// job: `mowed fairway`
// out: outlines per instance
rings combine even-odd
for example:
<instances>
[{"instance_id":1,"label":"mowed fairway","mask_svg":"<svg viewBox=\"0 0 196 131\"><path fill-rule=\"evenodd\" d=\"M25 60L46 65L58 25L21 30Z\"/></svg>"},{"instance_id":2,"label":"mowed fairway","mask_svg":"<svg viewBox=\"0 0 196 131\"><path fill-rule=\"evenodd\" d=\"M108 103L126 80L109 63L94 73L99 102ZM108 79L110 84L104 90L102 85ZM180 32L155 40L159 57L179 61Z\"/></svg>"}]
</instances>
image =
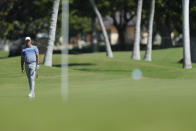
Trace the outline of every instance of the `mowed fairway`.
<instances>
[{"instance_id":1,"label":"mowed fairway","mask_svg":"<svg viewBox=\"0 0 196 131\"><path fill-rule=\"evenodd\" d=\"M67 101L63 101L61 97L61 70L60 66L61 62L61 55L53 55L53 67L44 67L42 64L39 73L39 77L36 81L36 98L32 100L27 97L29 91L26 76L20 72L20 57L5 58L6 52L0 52L0 131L196 131L196 125L196 65L193 65L193 69L189 70L182 69L182 64L177 63L182 57L182 48L158 50L153 51L153 62L137 61L130 60L131 52L114 52L115 58L112 59L105 57L105 53L86 54L78 55L69 55L69 95ZM132 80L131 75L132 69L139 69L143 72L143 76L141 80ZM144 52L141 53L143 57Z\"/></svg>"}]
</instances>

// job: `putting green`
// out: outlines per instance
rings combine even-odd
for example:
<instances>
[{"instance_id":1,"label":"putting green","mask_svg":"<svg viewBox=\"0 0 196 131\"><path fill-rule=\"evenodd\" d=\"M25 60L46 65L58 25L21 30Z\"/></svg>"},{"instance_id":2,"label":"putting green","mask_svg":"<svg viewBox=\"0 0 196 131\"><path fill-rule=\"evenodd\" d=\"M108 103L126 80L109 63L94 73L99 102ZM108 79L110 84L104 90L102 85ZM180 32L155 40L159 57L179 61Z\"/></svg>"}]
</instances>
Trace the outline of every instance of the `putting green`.
<instances>
[{"instance_id":1,"label":"putting green","mask_svg":"<svg viewBox=\"0 0 196 131\"><path fill-rule=\"evenodd\" d=\"M196 107L195 103L196 97L196 65L193 64L193 69L187 70L182 69L182 65L177 63L182 57L182 48L158 50L153 51L153 62L137 61L130 60L131 52L114 52L115 58L112 59L105 57L105 53L86 54L78 55L69 55L69 96L67 101L62 101L60 89L61 83L60 55L53 55L53 67L46 67L42 65L39 71L39 77L36 81L36 98L32 100L27 97L28 91L28 86L26 76L20 72L20 57L6 58L7 52L0 52L0 129L2 131L59 131L63 130L72 131L157 131L196 131L195 123L196 119ZM130 73L135 69L140 69L143 74L142 80L133 80ZM141 53L143 57L144 52Z\"/></svg>"}]
</instances>

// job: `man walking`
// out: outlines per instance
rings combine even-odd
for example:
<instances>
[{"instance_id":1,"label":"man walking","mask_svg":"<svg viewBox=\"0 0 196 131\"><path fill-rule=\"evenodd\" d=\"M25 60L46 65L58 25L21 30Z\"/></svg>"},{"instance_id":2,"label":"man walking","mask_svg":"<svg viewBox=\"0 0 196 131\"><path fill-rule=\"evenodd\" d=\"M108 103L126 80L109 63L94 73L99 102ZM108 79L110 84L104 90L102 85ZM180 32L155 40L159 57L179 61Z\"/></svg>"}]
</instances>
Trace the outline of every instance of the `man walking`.
<instances>
[{"instance_id":1,"label":"man walking","mask_svg":"<svg viewBox=\"0 0 196 131\"><path fill-rule=\"evenodd\" d=\"M35 74L37 69L38 71L39 67L39 52L37 47L32 45L31 43L31 39L30 37L26 37L25 40L25 46L22 50L21 55L21 69L24 74L24 62L25 64L25 70L28 80L30 89L29 98L34 98L35 96L34 90L35 86Z\"/></svg>"}]
</instances>

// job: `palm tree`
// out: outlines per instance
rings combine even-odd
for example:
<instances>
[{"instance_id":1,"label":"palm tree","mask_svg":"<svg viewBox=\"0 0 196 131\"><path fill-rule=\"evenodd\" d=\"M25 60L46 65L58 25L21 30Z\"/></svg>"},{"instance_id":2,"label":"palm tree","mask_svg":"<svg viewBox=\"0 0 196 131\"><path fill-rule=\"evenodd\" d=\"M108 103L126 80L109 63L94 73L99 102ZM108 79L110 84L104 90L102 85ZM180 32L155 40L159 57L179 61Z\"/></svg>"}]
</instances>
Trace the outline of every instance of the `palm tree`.
<instances>
[{"instance_id":1,"label":"palm tree","mask_svg":"<svg viewBox=\"0 0 196 131\"><path fill-rule=\"evenodd\" d=\"M183 67L187 69L192 68L191 59L190 44L190 34L189 27L190 29L189 24L189 0L182 0L183 12L183 43L184 47L183 50L184 62Z\"/></svg>"},{"instance_id":2,"label":"palm tree","mask_svg":"<svg viewBox=\"0 0 196 131\"><path fill-rule=\"evenodd\" d=\"M151 8L149 21L148 36L148 40L147 47L144 59L146 61L152 61L152 43L153 29L154 16L155 10L155 0L151 0Z\"/></svg>"},{"instance_id":3,"label":"palm tree","mask_svg":"<svg viewBox=\"0 0 196 131\"><path fill-rule=\"evenodd\" d=\"M105 28L101 14L98 9L96 5L94 0L89 0L98 18L102 31L105 39L106 49L106 55L111 58L113 57L113 55L110 44L108 36Z\"/></svg>"},{"instance_id":4,"label":"palm tree","mask_svg":"<svg viewBox=\"0 0 196 131\"><path fill-rule=\"evenodd\" d=\"M140 60L140 35L141 21L142 10L143 0L138 0L137 11L137 17L135 31L135 38L133 50L132 57L132 59L136 60Z\"/></svg>"},{"instance_id":5,"label":"palm tree","mask_svg":"<svg viewBox=\"0 0 196 131\"><path fill-rule=\"evenodd\" d=\"M56 29L58 14L60 0L54 0L53 3L52 13L50 25L49 37L48 42L47 48L44 59L44 65L47 66L52 66L52 60L53 48L55 39Z\"/></svg>"}]
</instances>

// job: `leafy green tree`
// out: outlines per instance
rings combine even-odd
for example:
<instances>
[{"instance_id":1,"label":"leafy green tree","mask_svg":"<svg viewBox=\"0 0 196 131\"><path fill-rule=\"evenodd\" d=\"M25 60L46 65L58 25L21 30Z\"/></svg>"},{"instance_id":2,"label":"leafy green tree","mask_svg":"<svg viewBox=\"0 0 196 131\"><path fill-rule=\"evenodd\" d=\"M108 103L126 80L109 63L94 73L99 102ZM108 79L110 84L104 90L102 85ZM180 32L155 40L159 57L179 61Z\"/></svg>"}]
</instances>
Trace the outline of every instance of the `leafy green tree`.
<instances>
[{"instance_id":1,"label":"leafy green tree","mask_svg":"<svg viewBox=\"0 0 196 131\"><path fill-rule=\"evenodd\" d=\"M125 40L126 34L126 29L128 25L128 24L133 18L136 14L136 4L135 0L112 0L114 1L106 0L98 0L100 1L96 1L98 8L99 8L102 15L109 15L111 16L113 20L113 24L116 28L118 32L119 37L118 42L120 46L120 49L126 49L126 44Z\"/></svg>"},{"instance_id":2,"label":"leafy green tree","mask_svg":"<svg viewBox=\"0 0 196 131\"><path fill-rule=\"evenodd\" d=\"M194 36L196 33L196 0L191 0L190 3L190 22L191 20L190 24L190 28L191 36Z\"/></svg>"},{"instance_id":3,"label":"leafy green tree","mask_svg":"<svg viewBox=\"0 0 196 131\"><path fill-rule=\"evenodd\" d=\"M16 0L10 1L12 0L1 0L0 3L0 8L1 6L0 11L0 20L1 18L0 25L0 29L1 27L0 33L0 37L1 39L5 39L9 32L9 31L13 29L13 24L11 22L7 22L7 17L10 10L12 10L13 7L15 2L16 2Z\"/></svg>"},{"instance_id":4,"label":"leafy green tree","mask_svg":"<svg viewBox=\"0 0 196 131\"><path fill-rule=\"evenodd\" d=\"M1 29L1 33L0 37L3 38L3 37L9 39L16 39L29 35L34 38L38 32L47 32L49 26L50 10L52 8L47 8L52 5L52 0L30 0L26 1L22 0L4 0L0 2L1 7L0 12L0 16L2 20L0 23Z\"/></svg>"},{"instance_id":5,"label":"leafy green tree","mask_svg":"<svg viewBox=\"0 0 196 131\"><path fill-rule=\"evenodd\" d=\"M84 34L90 33L91 29L91 18L87 16L82 16L76 15L78 14L73 11L71 11L70 14L70 21L69 19L70 27L69 25L70 32L70 36L75 36L79 34L79 33Z\"/></svg>"},{"instance_id":6,"label":"leafy green tree","mask_svg":"<svg viewBox=\"0 0 196 131\"><path fill-rule=\"evenodd\" d=\"M76 36L74 35L78 34L78 30L79 28L79 33L85 33L83 34L90 33L91 33L91 43L92 51L96 53L98 41L97 38L97 34L95 21L96 15L93 10L92 6L88 0L73 0L71 4L70 2L70 35L72 36Z\"/></svg>"},{"instance_id":7,"label":"leafy green tree","mask_svg":"<svg viewBox=\"0 0 196 131\"><path fill-rule=\"evenodd\" d=\"M180 33L182 32L182 15L181 13L182 7L178 0L157 0L156 3L156 10L155 17L156 31L160 33L163 38L162 37L162 42L161 47L163 48L167 48L172 47L171 34L174 30L175 30Z\"/></svg>"}]
</instances>

